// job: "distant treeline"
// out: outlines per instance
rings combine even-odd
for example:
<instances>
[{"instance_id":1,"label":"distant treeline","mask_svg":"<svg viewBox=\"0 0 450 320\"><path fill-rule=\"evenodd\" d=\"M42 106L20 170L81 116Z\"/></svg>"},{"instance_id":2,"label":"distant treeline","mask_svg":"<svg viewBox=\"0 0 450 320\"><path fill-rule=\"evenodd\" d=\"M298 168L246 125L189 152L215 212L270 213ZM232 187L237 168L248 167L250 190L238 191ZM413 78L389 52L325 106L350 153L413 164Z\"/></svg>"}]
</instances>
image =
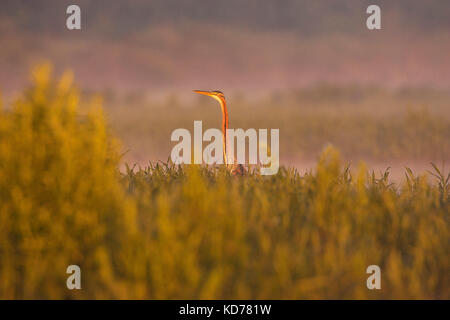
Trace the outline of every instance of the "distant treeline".
<instances>
[{"instance_id":1,"label":"distant treeline","mask_svg":"<svg viewBox=\"0 0 450 320\"><path fill-rule=\"evenodd\" d=\"M290 30L312 35L331 31L360 32L365 31L360 27L364 20L365 10L369 4L379 4L382 10L383 23L392 27L421 29L425 31L450 28L450 0L398 0L394 1L354 0L318 0L314 1L306 0L226 0L94 0L78 0L77 4L81 6L84 27L99 33L119 35L145 28L155 24L175 24L188 22L215 23L260 30ZM65 32L60 26L65 26L65 10L69 4L73 4L72 0L42 0L38 1L26 0L2 0L0 14L1 19L21 29L32 31Z\"/></svg>"}]
</instances>

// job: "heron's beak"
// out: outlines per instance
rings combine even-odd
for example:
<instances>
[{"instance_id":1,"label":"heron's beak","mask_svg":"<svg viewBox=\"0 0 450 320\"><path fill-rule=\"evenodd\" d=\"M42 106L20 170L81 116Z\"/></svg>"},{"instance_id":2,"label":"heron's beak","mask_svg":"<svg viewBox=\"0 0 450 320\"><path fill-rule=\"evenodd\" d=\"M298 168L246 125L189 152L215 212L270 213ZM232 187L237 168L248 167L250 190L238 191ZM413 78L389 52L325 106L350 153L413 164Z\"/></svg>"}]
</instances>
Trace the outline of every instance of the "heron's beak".
<instances>
[{"instance_id":1,"label":"heron's beak","mask_svg":"<svg viewBox=\"0 0 450 320\"><path fill-rule=\"evenodd\" d=\"M197 90L193 90L193 92L200 94L209 96L213 96L213 93L209 92L211 91Z\"/></svg>"}]
</instances>

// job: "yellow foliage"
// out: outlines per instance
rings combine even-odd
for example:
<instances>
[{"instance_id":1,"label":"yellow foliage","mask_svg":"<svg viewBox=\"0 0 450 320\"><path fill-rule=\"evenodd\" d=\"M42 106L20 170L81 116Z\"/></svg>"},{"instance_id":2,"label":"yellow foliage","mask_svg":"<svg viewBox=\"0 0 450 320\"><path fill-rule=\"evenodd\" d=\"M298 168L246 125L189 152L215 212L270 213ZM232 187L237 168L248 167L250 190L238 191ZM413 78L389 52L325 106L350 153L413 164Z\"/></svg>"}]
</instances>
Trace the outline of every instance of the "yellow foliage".
<instances>
[{"instance_id":1,"label":"yellow foliage","mask_svg":"<svg viewBox=\"0 0 450 320\"><path fill-rule=\"evenodd\" d=\"M339 153L330 147L323 152L315 172L301 175L296 170L281 168L277 175L266 177L253 173L243 177L233 177L224 169L159 163L135 170L128 167L125 173L119 174L119 145L111 135L98 105L84 117L77 110L79 99L70 74L65 74L57 84L52 81L50 66L44 66L33 71L34 84L9 111L0 110L0 298L140 298L161 299L230 298L240 299L363 298L450 298L449 257L450 242L448 182L443 177L438 184L428 182L425 176L417 177L408 171L408 178L402 186L391 185L386 174L379 178L368 174L363 164L355 177L341 163ZM366 288L366 267L373 264L381 266L382 289L371 291ZM73 263L81 267L82 290L68 290L66 268Z\"/></svg>"},{"instance_id":2,"label":"yellow foliage","mask_svg":"<svg viewBox=\"0 0 450 320\"><path fill-rule=\"evenodd\" d=\"M46 65L38 68L33 72L34 84L14 106L10 112L2 111L0 115L0 298L62 298L91 296L95 290L96 297L118 297L122 287L120 270L127 261L122 251L131 245L136 233L136 213L133 203L128 199L119 181L117 144L110 136L100 112L94 112L83 118L77 113L78 93L71 87L71 75L64 75L59 83L51 84L50 67ZM90 283L89 289L79 292L67 290L65 283L67 277L66 268L72 264L82 265L84 283Z\"/></svg>"}]
</instances>

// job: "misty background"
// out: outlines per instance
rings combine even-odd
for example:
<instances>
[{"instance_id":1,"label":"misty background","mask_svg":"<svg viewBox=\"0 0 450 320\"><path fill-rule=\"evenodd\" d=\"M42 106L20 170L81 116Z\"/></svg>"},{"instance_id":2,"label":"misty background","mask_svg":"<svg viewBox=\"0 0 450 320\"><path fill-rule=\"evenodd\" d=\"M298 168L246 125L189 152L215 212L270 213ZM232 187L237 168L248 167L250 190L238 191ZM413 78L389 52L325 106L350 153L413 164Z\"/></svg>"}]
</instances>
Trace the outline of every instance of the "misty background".
<instances>
[{"instance_id":1,"label":"misty background","mask_svg":"<svg viewBox=\"0 0 450 320\"><path fill-rule=\"evenodd\" d=\"M448 88L450 84L450 2L443 0L356 1L352 0L336 1L324 0L314 1L288 0L282 2L273 0L259 1L175 0L131 1L115 0L75 1L81 7L82 31L66 30L66 9L73 1L60 1L2 0L0 15L0 51L1 85L4 90L14 90L24 84L30 66L45 59L51 60L58 69L73 68L79 82L84 86L97 89L167 91L197 87L264 90L305 86L319 82L379 84L386 86L433 86ZM366 9L369 4L379 4L382 15L382 30L372 32L366 28Z\"/></svg>"},{"instance_id":2,"label":"misty background","mask_svg":"<svg viewBox=\"0 0 450 320\"><path fill-rule=\"evenodd\" d=\"M305 168L327 144L334 144L344 153L344 158L354 161L362 159L377 167L415 163L421 169L433 160L445 165L450 156L450 4L447 0L344 1L260 0L182 0L138 0L20 1L2 0L0 7L0 90L7 101L14 98L29 82L29 69L42 61L51 61L57 74L68 69L74 72L77 84L87 97L98 92L105 98L105 110L114 129L122 139L129 161L141 163L148 160L167 159L171 148L170 132L179 127L191 129L193 120L204 120L204 127L219 127L220 115L214 102L192 94L191 89L223 90L229 102L231 127L280 128L281 162ZM82 31L66 30L66 7L74 3L81 7ZM371 3L381 6L382 30L371 31L366 28L366 9Z\"/></svg>"}]
</instances>

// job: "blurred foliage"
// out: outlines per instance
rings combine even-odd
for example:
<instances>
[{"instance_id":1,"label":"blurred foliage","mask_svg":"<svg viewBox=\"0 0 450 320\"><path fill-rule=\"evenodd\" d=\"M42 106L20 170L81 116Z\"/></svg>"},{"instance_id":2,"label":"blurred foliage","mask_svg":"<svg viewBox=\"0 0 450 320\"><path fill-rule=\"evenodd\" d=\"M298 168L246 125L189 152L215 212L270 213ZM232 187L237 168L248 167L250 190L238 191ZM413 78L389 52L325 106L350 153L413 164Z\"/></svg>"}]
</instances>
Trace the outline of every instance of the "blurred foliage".
<instances>
[{"instance_id":1,"label":"blurred foliage","mask_svg":"<svg viewBox=\"0 0 450 320\"><path fill-rule=\"evenodd\" d=\"M34 87L15 103L11 111L0 113L0 298L65 298L71 295L65 286L67 265L78 264L83 268L83 282L90 283L90 297L94 292L97 298L118 296L128 282L122 282L121 267L129 258L126 248L132 248L136 234L136 214L133 203L127 199L119 181L117 144L110 136L104 122L101 110L95 101L89 114L81 118L77 111L78 95L71 85L71 75L66 73L57 84L51 83L49 66L43 66L33 73Z\"/></svg>"},{"instance_id":2,"label":"blurred foliage","mask_svg":"<svg viewBox=\"0 0 450 320\"><path fill-rule=\"evenodd\" d=\"M243 178L232 177L226 170L201 167L182 168L160 163L135 171L129 168L124 178L130 192L136 199L142 229L147 236L148 256L154 262L147 264L151 271L141 280L147 284L149 298L282 298L286 299L307 298L448 298L450 281L447 270L450 266L449 252L449 179L442 176L439 181L446 185L447 190L427 182L425 176L416 177L409 170L407 183L399 187L389 181L389 169L380 177L367 173L363 164L353 177L347 167L342 167L338 152L329 147L322 154L314 174L299 175L297 171L284 168L275 176L265 177L252 173ZM365 268L372 264L380 265L382 272L382 291L367 291ZM138 265L146 265L144 257Z\"/></svg>"},{"instance_id":3,"label":"blurred foliage","mask_svg":"<svg viewBox=\"0 0 450 320\"><path fill-rule=\"evenodd\" d=\"M51 81L49 68L44 66L34 72L34 85L11 109L0 113L0 298L146 298L157 299L232 298L236 299L267 298L433 298L450 299L450 278L449 177L437 167L430 168L438 183L429 182L430 174L418 176L407 169L405 182L399 186L389 182L389 170L380 177L368 173L363 164L354 175L341 162L338 152L331 147L324 150L314 171L303 175L292 169L281 168L277 175L263 177L253 171L242 177L234 177L222 167L180 166L160 162L138 169L127 166L125 172L119 174L118 144L110 134L99 108L94 106L86 116L77 111L78 95L71 85L70 75L65 75L57 84ZM66 267L72 264L81 266L82 290L69 291L66 287ZM366 287L366 267L372 264L381 266L381 291L369 291Z\"/></svg>"}]
</instances>

